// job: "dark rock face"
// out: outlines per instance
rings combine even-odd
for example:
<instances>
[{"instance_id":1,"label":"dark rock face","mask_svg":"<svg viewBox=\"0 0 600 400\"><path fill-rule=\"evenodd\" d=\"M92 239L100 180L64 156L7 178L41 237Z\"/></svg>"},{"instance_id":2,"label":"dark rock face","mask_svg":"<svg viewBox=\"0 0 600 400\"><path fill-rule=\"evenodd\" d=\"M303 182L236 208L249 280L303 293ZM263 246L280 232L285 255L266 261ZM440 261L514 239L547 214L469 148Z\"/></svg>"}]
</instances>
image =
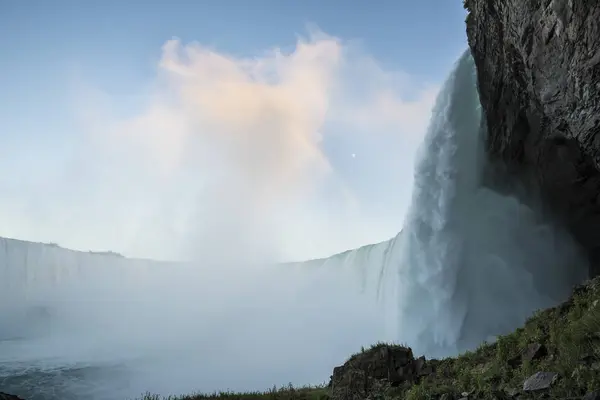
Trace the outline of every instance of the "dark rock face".
<instances>
[{"instance_id":1,"label":"dark rock face","mask_svg":"<svg viewBox=\"0 0 600 400\"><path fill-rule=\"evenodd\" d=\"M0 392L0 400L24 400L20 398L20 397L2 392Z\"/></svg>"},{"instance_id":2,"label":"dark rock face","mask_svg":"<svg viewBox=\"0 0 600 400\"><path fill-rule=\"evenodd\" d=\"M570 228L575 237L590 255L592 276L600 275L600 4L597 0L464 0L465 7L469 12L467 19L467 36L477 69L479 91L489 133L487 149L492 160L501 161L511 175L528 176L534 179L544 200Z\"/></svg>"},{"instance_id":3,"label":"dark rock face","mask_svg":"<svg viewBox=\"0 0 600 400\"><path fill-rule=\"evenodd\" d=\"M415 360L411 349L400 346L380 345L353 356L343 365L334 368L330 383L332 400L362 400L376 397L383 394L388 388L401 385L405 383L410 384L418 382L421 377L431 374L433 369L423 356Z\"/></svg>"}]
</instances>

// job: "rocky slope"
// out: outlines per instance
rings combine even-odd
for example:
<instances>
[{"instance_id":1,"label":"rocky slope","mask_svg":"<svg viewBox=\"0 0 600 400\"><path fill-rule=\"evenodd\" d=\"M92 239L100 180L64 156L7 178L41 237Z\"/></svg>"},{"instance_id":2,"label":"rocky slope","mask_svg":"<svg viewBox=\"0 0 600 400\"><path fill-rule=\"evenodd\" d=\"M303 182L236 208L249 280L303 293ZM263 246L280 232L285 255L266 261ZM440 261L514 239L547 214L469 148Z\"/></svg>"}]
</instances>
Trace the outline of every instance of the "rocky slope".
<instances>
[{"instance_id":1,"label":"rocky slope","mask_svg":"<svg viewBox=\"0 0 600 400\"><path fill-rule=\"evenodd\" d=\"M489 132L487 147L491 159L501 161L511 174L532 178L547 204L565 221L581 244L588 250L592 264L591 276L600 274L600 224L600 2L593 0L464 0L464 6L469 12L466 23L468 40L477 67L480 96Z\"/></svg>"},{"instance_id":2,"label":"rocky slope","mask_svg":"<svg viewBox=\"0 0 600 400\"><path fill-rule=\"evenodd\" d=\"M423 357L415 358L408 347L380 344L353 356L342 366L335 368L331 379L329 396L336 400L389 399L405 399L409 400L426 399L538 399L542 398L594 400L600 398L600 353L600 277L575 288L572 298L560 306L539 312L522 327L511 334L501 337L493 344L484 344L476 351L465 353L458 357L441 360L427 360Z\"/></svg>"}]
</instances>

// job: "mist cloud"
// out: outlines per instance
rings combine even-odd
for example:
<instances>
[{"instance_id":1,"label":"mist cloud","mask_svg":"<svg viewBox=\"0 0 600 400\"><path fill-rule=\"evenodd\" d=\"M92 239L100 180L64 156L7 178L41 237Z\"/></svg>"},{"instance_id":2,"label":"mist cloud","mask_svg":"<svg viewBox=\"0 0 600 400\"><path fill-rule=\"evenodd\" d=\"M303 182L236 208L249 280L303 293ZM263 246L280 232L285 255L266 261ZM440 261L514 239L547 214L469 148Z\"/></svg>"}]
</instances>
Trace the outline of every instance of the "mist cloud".
<instances>
[{"instance_id":1,"label":"mist cloud","mask_svg":"<svg viewBox=\"0 0 600 400\"><path fill-rule=\"evenodd\" d=\"M402 209L408 204L414 151L422 137L438 86L416 86L406 74L382 69L375 60L352 44L313 30L288 53L276 48L250 58L242 58L174 38L164 43L151 91L127 115L119 111L121 99L94 86L92 81L80 86L76 112L82 124L73 156L56 161L63 169L47 183L54 190L45 192L43 203L34 184L26 190L18 188L6 199L3 213L11 215L2 234L34 240L53 241L73 248L112 249L134 256L165 258L230 257L254 261L317 257L392 235L401 225ZM388 200L373 205L369 192L378 197L386 184L390 187ZM384 217L401 199L389 221ZM354 152L358 161L351 165L348 161Z\"/></svg>"}]
</instances>

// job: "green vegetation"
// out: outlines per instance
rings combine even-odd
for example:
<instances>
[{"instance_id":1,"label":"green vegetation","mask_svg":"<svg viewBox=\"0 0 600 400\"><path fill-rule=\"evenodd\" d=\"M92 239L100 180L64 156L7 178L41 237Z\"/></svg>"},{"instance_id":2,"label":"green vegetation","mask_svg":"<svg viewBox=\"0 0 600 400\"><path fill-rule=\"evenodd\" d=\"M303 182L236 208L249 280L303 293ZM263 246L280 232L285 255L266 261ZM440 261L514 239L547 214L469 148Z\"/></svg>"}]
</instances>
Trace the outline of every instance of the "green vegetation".
<instances>
[{"instance_id":1,"label":"green vegetation","mask_svg":"<svg viewBox=\"0 0 600 400\"><path fill-rule=\"evenodd\" d=\"M537 312L523 327L508 335L500 337L495 344L482 344L477 350L452 358L426 361L431 370L418 378L412 378L394 387L384 382L369 398L379 400L404 399L409 400L432 399L457 399L465 397L481 399L539 398L562 399L580 398L590 392L600 390L600 279L598 278L575 289L574 295L565 303L557 307ZM178 399L282 399L303 399L320 400L336 397L327 386L294 389L289 386L262 393L222 393L210 395L190 395ZM556 373L557 377L549 388L533 392L523 392L523 383L536 372L547 372ZM403 346L378 343L352 356L346 363L384 348L404 348ZM147 395L143 400L160 400L155 396Z\"/></svg>"},{"instance_id":2,"label":"green vegetation","mask_svg":"<svg viewBox=\"0 0 600 400\"><path fill-rule=\"evenodd\" d=\"M558 380L544 393L551 398L570 398L583 396L587 393L600 389L600 282L595 280L577 289L573 297L567 302L558 307L538 312L526 322L525 326L508 335L500 337L495 344L484 344L475 351L466 353L458 357L434 361L436 373L429 376L406 390L405 395L406 400L427 399L446 393L458 394L466 392L481 398L511 397L523 389L523 382L538 371L558 373ZM535 355L530 352L538 348L542 349Z\"/></svg>"},{"instance_id":3,"label":"green vegetation","mask_svg":"<svg viewBox=\"0 0 600 400\"><path fill-rule=\"evenodd\" d=\"M329 398L326 386L317 386L298 388L294 388L291 384L286 387L278 388L275 387L268 391L264 392L248 392L242 393L224 392L209 394L193 394L181 396L170 396L166 398L151 394L145 394L142 400L209 400L213 399L228 400L325 400Z\"/></svg>"}]
</instances>

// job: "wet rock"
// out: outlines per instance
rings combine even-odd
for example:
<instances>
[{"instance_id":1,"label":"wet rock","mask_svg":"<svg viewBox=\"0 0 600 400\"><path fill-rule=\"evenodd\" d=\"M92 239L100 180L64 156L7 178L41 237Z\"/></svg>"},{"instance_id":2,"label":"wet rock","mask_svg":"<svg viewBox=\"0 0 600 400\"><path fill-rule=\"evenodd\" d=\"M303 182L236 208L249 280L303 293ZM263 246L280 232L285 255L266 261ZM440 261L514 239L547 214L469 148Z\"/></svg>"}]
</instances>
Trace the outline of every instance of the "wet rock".
<instances>
[{"instance_id":1,"label":"wet rock","mask_svg":"<svg viewBox=\"0 0 600 400\"><path fill-rule=\"evenodd\" d=\"M419 377L427 376L433 373L433 365L430 364L432 363L427 363L425 356L421 356L414 362L415 374Z\"/></svg>"},{"instance_id":2,"label":"wet rock","mask_svg":"<svg viewBox=\"0 0 600 400\"><path fill-rule=\"evenodd\" d=\"M468 42L476 64L479 92L488 132L486 147L489 158L507 172L493 181L507 190L516 190L512 183L517 176L530 191L523 196L541 194L545 203L568 227L578 241L587 251L591 261L590 276L600 274L600 235L593 234L600 229L600 114L600 1L551 0L539 1L507 0L465 0L464 4L469 13L467 17L467 30Z\"/></svg>"},{"instance_id":3,"label":"wet rock","mask_svg":"<svg viewBox=\"0 0 600 400\"><path fill-rule=\"evenodd\" d=\"M592 391L594 392L589 392L584 396L582 400L600 400L600 391Z\"/></svg>"},{"instance_id":4,"label":"wet rock","mask_svg":"<svg viewBox=\"0 0 600 400\"><path fill-rule=\"evenodd\" d=\"M517 396L521 393L520 392L517 388L506 388L505 387L504 392L509 398L512 398Z\"/></svg>"},{"instance_id":5,"label":"wet rock","mask_svg":"<svg viewBox=\"0 0 600 400\"><path fill-rule=\"evenodd\" d=\"M0 392L0 400L25 400L15 395L7 394L9 393Z\"/></svg>"},{"instance_id":6,"label":"wet rock","mask_svg":"<svg viewBox=\"0 0 600 400\"><path fill-rule=\"evenodd\" d=\"M411 349L407 347L382 345L352 356L345 364L334 368L330 383L332 399L341 400L357 400L375 396L384 392L387 388L397 386L405 382L413 383L418 381L421 377L434 372L432 368L423 356L415 360Z\"/></svg>"},{"instance_id":7,"label":"wet rock","mask_svg":"<svg viewBox=\"0 0 600 400\"><path fill-rule=\"evenodd\" d=\"M507 360L507 364L512 368L514 369L519 367L522 363L522 356L520 353L519 355L512 357Z\"/></svg>"},{"instance_id":8,"label":"wet rock","mask_svg":"<svg viewBox=\"0 0 600 400\"><path fill-rule=\"evenodd\" d=\"M593 363L594 362L596 358L594 354L592 353L584 353L579 359L579 361L580 363L589 365Z\"/></svg>"},{"instance_id":9,"label":"wet rock","mask_svg":"<svg viewBox=\"0 0 600 400\"><path fill-rule=\"evenodd\" d=\"M528 361L536 360L545 357L547 354L547 349L542 345L538 343L532 343L526 348L522 355L522 359Z\"/></svg>"},{"instance_id":10,"label":"wet rock","mask_svg":"<svg viewBox=\"0 0 600 400\"><path fill-rule=\"evenodd\" d=\"M548 372L538 372L528 378L523 384L523 391L528 392L549 389L556 381L558 377L558 373Z\"/></svg>"}]
</instances>

